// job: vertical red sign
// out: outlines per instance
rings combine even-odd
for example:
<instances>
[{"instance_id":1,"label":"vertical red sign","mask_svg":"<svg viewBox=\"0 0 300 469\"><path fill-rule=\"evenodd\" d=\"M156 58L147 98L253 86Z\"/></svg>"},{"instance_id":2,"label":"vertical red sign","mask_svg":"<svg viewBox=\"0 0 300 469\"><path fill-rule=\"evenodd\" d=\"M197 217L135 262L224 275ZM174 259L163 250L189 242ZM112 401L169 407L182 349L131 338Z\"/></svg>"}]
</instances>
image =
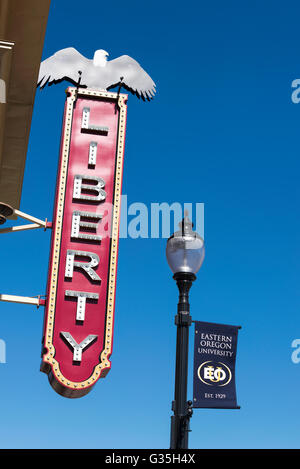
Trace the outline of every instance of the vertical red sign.
<instances>
[{"instance_id":1,"label":"vertical red sign","mask_svg":"<svg viewBox=\"0 0 300 469\"><path fill-rule=\"evenodd\" d=\"M88 393L97 380L107 374L111 365L109 359L112 352L116 277L122 178L127 104L127 95L87 89L68 88L65 107L54 213L45 316L41 371L47 373L52 387L60 394L70 398L80 397Z\"/></svg>"}]
</instances>

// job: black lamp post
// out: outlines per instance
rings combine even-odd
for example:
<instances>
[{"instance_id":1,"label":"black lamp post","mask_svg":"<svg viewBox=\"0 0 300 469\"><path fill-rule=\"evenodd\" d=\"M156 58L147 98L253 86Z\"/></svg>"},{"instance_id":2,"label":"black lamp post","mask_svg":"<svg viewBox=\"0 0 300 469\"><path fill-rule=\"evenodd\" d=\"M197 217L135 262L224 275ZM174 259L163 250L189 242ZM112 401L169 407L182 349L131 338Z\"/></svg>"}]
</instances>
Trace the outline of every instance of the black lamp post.
<instances>
[{"instance_id":1,"label":"black lamp post","mask_svg":"<svg viewBox=\"0 0 300 469\"><path fill-rule=\"evenodd\" d=\"M172 271L179 290L179 295L178 310L175 319L175 324L177 328L176 360L175 381L175 395L172 407L174 414L171 418L171 438L170 449L188 449L188 443L189 422L192 415L192 401L187 401L188 354L189 330L192 320L190 315L189 298L189 291L193 282L196 278L196 274L201 267L204 257L204 241L198 234L192 230L193 225L188 217L188 213L186 211L184 218L179 224L179 231L175 232L167 241L166 254L168 263Z\"/></svg>"}]
</instances>

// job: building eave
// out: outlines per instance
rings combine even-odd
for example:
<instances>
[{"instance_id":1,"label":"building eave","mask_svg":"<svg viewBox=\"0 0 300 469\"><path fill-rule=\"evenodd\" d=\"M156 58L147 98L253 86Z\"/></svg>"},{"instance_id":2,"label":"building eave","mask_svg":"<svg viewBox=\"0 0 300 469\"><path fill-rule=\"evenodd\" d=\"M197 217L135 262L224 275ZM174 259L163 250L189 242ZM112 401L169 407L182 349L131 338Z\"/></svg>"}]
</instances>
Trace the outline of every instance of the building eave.
<instances>
[{"instance_id":1,"label":"building eave","mask_svg":"<svg viewBox=\"0 0 300 469\"><path fill-rule=\"evenodd\" d=\"M50 4L50 0L5 0L1 0L0 9L0 77L5 84L6 90L4 102L0 102L0 201L7 203L18 210L20 204L23 180L32 116L37 80L42 53Z\"/></svg>"}]
</instances>

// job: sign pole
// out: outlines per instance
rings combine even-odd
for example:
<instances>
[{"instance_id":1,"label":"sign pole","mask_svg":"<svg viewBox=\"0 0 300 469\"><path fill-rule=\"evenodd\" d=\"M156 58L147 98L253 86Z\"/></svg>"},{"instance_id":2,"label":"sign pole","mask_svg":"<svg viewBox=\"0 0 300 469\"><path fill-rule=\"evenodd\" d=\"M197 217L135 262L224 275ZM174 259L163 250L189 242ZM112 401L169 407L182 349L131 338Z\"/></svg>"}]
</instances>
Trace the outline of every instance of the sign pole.
<instances>
[{"instance_id":1,"label":"sign pole","mask_svg":"<svg viewBox=\"0 0 300 469\"><path fill-rule=\"evenodd\" d=\"M192 322L190 314L189 295L189 291L196 277L193 273L183 272L179 272L174 275L174 280L176 280L179 291L179 295L178 312L175 318L175 324L177 328L176 361L175 378L175 395L172 407L174 414L171 418L171 438L170 449L188 449L188 442L189 422L192 415L192 401L187 401L188 356L189 334L189 328Z\"/></svg>"}]
</instances>

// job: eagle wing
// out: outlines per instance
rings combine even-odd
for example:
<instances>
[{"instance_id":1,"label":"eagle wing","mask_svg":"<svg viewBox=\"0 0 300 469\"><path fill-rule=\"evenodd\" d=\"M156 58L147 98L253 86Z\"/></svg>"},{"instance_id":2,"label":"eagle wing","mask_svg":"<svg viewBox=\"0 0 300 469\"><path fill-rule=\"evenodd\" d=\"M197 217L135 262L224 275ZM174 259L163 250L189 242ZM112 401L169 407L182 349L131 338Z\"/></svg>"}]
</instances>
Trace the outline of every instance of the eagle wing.
<instances>
[{"instance_id":1,"label":"eagle wing","mask_svg":"<svg viewBox=\"0 0 300 469\"><path fill-rule=\"evenodd\" d=\"M127 55L123 55L108 62L106 67L111 83L110 88L122 82L123 85L135 94L142 98L151 99L154 97L156 91L155 87L156 87L155 83L142 67L134 59Z\"/></svg>"},{"instance_id":2,"label":"eagle wing","mask_svg":"<svg viewBox=\"0 0 300 469\"><path fill-rule=\"evenodd\" d=\"M79 71L83 72L90 65L91 61L82 55L74 48L71 47L60 50L41 63L38 80L38 86L43 88L48 84L66 79L77 83L79 79Z\"/></svg>"}]
</instances>

